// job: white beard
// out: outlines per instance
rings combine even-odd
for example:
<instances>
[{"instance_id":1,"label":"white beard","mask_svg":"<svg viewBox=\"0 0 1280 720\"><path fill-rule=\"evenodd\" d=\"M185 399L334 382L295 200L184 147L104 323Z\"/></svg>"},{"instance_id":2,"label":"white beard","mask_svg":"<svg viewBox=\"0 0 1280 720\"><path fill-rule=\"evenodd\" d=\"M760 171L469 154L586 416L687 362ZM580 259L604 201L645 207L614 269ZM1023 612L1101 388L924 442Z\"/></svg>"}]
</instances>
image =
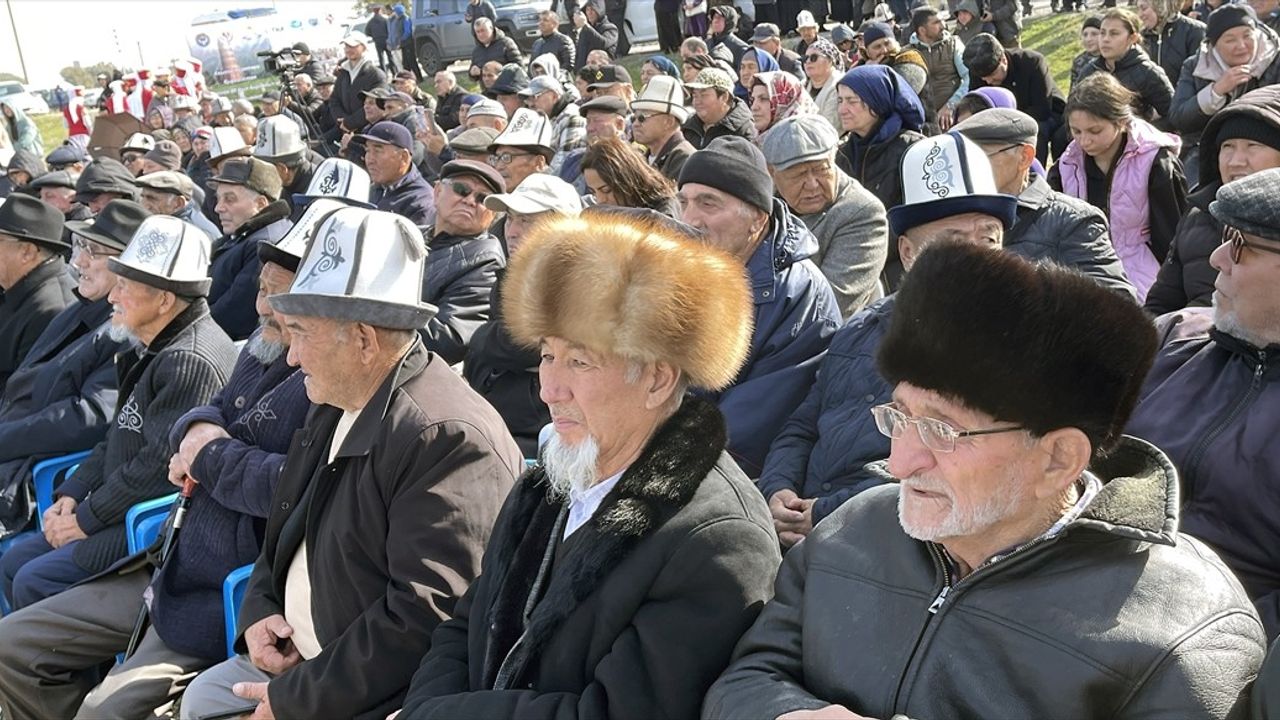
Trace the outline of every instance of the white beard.
<instances>
[{"instance_id":1,"label":"white beard","mask_svg":"<svg viewBox=\"0 0 1280 720\"><path fill-rule=\"evenodd\" d=\"M283 343L266 340L260 332L252 337L245 344L244 351L264 365L269 365L279 358L287 348Z\"/></svg>"},{"instance_id":2,"label":"white beard","mask_svg":"<svg viewBox=\"0 0 1280 720\"><path fill-rule=\"evenodd\" d=\"M589 435L582 441L573 446L563 442L558 433L553 431L542 451L542 460L554 496L562 499L570 497L571 493L580 494L594 485L598 481L596 465L599 449L594 439Z\"/></svg>"},{"instance_id":3,"label":"white beard","mask_svg":"<svg viewBox=\"0 0 1280 720\"><path fill-rule=\"evenodd\" d=\"M1258 348L1266 348L1270 342L1264 337L1244 327L1235 310L1228 310L1220 307L1215 293L1213 300L1213 321L1216 329L1226 334L1247 342ZM1280 332L1280 322L1276 322L1274 327L1265 329L1265 332Z\"/></svg>"},{"instance_id":4,"label":"white beard","mask_svg":"<svg viewBox=\"0 0 1280 720\"><path fill-rule=\"evenodd\" d=\"M108 335L114 342L126 342L130 344L136 344L138 340L137 336L128 328L122 325L111 323L108 329Z\"/></svg>"},{"instance_id":5,"label":"white beard","mask_svg":"<svg viewBox=\"0 0 1280 720\"><path fill-rule=\"evenodd\" d=\"M952 491L942 482L921 478L909 478L901 481L898 510L900 524L907 535L917 540L938 542L943 539L976 535L1014 514L1024 501L1027 487L1019 478L1013 477L985 502L977 505L960 506ZM946 495L950 501L949 513L940 520L926 523L912 513L909 503L931 502L918 499L908 500L908 489L913 486L917 489Z\"/></svg>"}]
</instances>

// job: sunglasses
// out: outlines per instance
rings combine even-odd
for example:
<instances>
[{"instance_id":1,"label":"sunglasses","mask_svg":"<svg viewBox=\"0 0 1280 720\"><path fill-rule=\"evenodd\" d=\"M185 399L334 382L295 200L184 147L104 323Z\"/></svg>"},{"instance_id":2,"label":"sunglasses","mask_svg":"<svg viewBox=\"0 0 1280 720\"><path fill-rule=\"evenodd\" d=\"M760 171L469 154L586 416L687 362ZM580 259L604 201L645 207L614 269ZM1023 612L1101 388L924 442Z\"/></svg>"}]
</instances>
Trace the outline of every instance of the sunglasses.
<instances>
[{"instance_id":1,"label":"sunglasses","mask_svg":"<svg viewBox=\"0 0 1280 720\"><path fill-rule=\"evenodd\" d=\"M1267 252L1280 255L1280 249L1248 242L1240 229L1229 225L1224 225L1222 234L1223 242L1230 245L1230 257L1233 264L1239 264L1243 255L1243 251L1246 247L1257 251Z\"/></svg>"},{"instance_id":2,"label":"sunglasses","mask_svg":"<svg viewBox=\"0 0 1280 720\"><path fill-rule=\"evenodd\" d=\"M816 62L823 58L824 56L820 54L811 54L805 56L804 59L805 62Z\"/></svg>"},{"instance_id":3,"label":"sunglasses","mask_svg":"<svg viewBox=\"0 0 1280 720\"><path fill-rule=\"evenodd\" d=\"M490 194L478 190L474 190L469 186L464 183L457 181L450 181L447 185L451 191L461 199L466 199L474 194L476 203L482 205Z\"/></svg>"}]
</instances>

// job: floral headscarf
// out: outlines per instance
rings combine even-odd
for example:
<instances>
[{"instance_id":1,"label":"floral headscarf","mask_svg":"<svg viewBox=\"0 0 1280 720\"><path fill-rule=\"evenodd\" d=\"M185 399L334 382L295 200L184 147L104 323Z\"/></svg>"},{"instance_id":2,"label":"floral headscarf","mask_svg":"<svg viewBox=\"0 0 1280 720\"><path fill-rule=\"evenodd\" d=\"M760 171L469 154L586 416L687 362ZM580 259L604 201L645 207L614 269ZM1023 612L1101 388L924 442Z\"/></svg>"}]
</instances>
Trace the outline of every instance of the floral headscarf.
<instances>
[{"instance_id":1,"label":"floral headscarf","mask_svg":"<svg viewBox=\"0 0 1280 720\"><path fill-rule=\"evenodd\" d=\"M758 73L753 80L753 86L760 85L764 86L768 92L771 111L770 128L787 117L803 114L816 113L817 107L804 88L800 80L789 72L775 71Z\"/></svg>"},{"instance_id":2,"label":"floral headscarf","mask_svg":"<svg viewBox=\"0 0 1280 720\"><path fill-rule=\"evenodd\" d=\"M808 46L805 52L814 51L829 59L833 67L833 74L837 74L845 71L845 63L846 57L844 53L837 48L835 44L825 38L820 37Z\"/></svg>"}]
</instances>

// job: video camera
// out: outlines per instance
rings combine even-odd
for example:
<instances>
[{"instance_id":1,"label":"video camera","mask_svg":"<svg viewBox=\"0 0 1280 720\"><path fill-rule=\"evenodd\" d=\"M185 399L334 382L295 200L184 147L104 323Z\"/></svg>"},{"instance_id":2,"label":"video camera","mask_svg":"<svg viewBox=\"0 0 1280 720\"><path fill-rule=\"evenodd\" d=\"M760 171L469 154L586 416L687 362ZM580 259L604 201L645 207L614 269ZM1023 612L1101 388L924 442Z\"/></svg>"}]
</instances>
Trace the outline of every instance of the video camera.
<instances>
[{"instance_id":1,"label":"video camera","mask_svg":"<svg viewBox=\"0 0 1280 720\"><path fill-rule=\"evenodd\" d=\"M262 51L255 54L263 59L263 67L267 72L282 76L290 75L300 67L300 62L296 59L293 48L287 48L277 51Z\"/></svg>"}]
</instances>

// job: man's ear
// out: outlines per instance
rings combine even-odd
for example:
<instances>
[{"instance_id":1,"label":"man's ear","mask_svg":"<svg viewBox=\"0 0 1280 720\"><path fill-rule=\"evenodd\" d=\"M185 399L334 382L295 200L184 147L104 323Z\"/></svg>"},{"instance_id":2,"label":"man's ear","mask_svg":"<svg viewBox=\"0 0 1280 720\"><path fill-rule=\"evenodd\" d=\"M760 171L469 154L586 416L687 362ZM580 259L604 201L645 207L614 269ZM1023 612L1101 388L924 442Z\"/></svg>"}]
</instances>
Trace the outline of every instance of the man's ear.
<instances>
[{"instance_id":1,"label":"man's ear","mask_svg":"<svg viewBox=\"0 0 1280 720\"><path fill-rule=\"evenodd\" d=\"M906 234L900 234L897 240L899 255L900 259L905 270L909 270L915 259L916 253L915 249L911 241Z\"/></svg>"},{"instance_id":2,"label":"man's ear","mask_svg":"<svg viewBox=\"0 0 1280 720\"><path fill-rule=\"evenodd\" d=\"M1062 493L1079 478L1088 466L1092 455L1092 446L1087 436L1080 429L1068 427L1051 431L1036 440L1037 444L1044 452L1043 477L1034 483L1034 491L1039 498L1048 498Z\"/></svg>"}]
</instances>

